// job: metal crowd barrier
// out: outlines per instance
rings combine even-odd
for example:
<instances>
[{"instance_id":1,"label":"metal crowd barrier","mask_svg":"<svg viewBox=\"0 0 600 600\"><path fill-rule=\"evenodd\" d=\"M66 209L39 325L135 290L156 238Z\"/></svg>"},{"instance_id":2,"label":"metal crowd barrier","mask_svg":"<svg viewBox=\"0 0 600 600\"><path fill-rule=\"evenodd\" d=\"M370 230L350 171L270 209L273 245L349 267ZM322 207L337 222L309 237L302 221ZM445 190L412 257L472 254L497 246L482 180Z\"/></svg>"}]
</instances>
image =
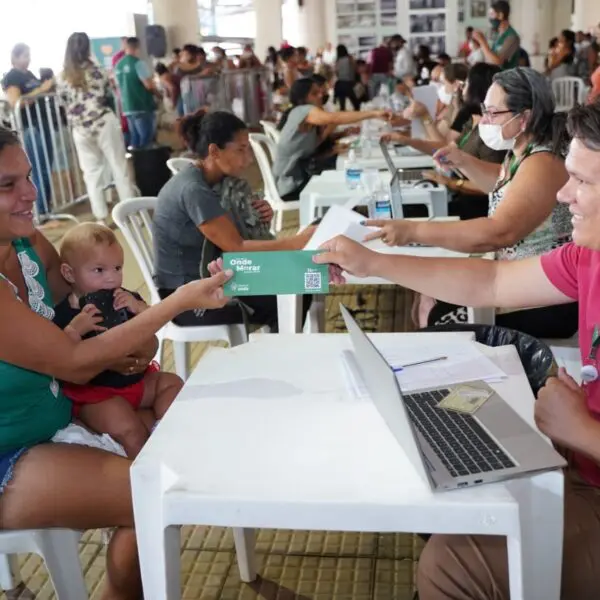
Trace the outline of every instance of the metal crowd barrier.
<instances>
[{"instance_id":1,"label":"metal crowd barrier","mask_svg":"<svg viewBox=\"0 0 600 600\"><path fill-rule=\"evenodd\" d=\"M271 115L273 111L272 87L270 83L270 71L265 67L255 69L244 69L224 71L219 75L209 77L191 76L182 77L181 90L184 113L189 114L203 107L207 107L211 110L224 110L233 112L251 127L260 127L260 121Z\"/></svg>"},{"instance_id":2,"label":"metal crowd barrier","mask_svg":"<svg viewBox=\"0 0 600 600\"><path fill-rule=\"evenodd\" d=\"M38 199L34 209L35 219L38 224L51 220L63 219L77 221L76 217L64 211L76 204L88 199L87 193L74 144L71 130L67 124L64 108L58 96L54 94L40 95L35 101L19 99L13 110L9 112L10 125L18 134L32 166L32 178L38 190Z\"/></svg>"}]
</instances>

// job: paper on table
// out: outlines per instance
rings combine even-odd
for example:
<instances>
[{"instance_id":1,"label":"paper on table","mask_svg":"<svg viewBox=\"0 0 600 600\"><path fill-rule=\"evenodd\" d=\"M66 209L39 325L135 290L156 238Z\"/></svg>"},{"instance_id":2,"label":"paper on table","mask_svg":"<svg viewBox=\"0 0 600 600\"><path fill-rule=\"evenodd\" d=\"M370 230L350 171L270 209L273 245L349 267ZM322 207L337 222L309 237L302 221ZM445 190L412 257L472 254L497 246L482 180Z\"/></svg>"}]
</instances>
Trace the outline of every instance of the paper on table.
<instances>
[{"instance_id":1,"label":"paper on table","mask_svg":"<svg viewBox=\"0 0 600 600\"><path fill-rule=\"evenodd\" d=\"M358 242L362 243L366 235L376 229L368 227L359 224L364 218L362 215L338 205L330 207L311 239L305 247L304 250L316 250L324 243L339 235L344 235Z\"/></svg>"},{"instance_id":2,"label":"paper on table","mask_svg":"<svg viewBox=\"0 0 600 600\"><path fill-rule=\"evenodd\" d=\"M429 85L425 86L420 86L413 88L412 92L414 100L420 102L426 106L430 115L435 115L438 100L437 87L433 85ZM420 119L413 119L411 122L411 137L420 139L426 137L426 132L423 124Z\"/></svg>"},{"instance_id":3,"label":"paper on table","mask_svg":"<svg viewBox=\"0 0 600 600\"><path fill-rule=\"evenodd\" d=\"M437 386L446 386L480 380L489 381L499 381L505 379L507 374L482 353L474 342L451 341L436 340L434 344L413 344L409 346L400 346L393 340L377 341L377 346L388 363L393 367L425 360L439 356L448 356L446 360L406 368L395 375L403 392L411 392ZM350 374L348 383L355 397L361 398L368 394L353 354L349 352L352 356L352 360L348 359L347 352L341 356L346 364L346 372Z\"/></svg>"}]
</instances>

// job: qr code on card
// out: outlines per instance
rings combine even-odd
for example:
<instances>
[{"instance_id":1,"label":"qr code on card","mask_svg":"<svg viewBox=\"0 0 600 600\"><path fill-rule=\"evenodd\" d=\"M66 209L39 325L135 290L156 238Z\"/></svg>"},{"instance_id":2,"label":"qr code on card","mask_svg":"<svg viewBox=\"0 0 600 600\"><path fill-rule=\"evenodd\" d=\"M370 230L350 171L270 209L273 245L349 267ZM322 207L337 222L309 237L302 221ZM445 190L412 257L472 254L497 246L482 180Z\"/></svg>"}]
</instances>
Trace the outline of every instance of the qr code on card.
<instances>
[{"instance_id":1,"label":"qr code on card","mask_svg":"<svg viewBox=\"0 0 600 600\"><path fill-rule=\"evenodd\" d=\"M322 287L322 274L317 272L306 272L304 275L304 286L305 290L312 291L320 291Z\"/></svg>"}]
</instances>

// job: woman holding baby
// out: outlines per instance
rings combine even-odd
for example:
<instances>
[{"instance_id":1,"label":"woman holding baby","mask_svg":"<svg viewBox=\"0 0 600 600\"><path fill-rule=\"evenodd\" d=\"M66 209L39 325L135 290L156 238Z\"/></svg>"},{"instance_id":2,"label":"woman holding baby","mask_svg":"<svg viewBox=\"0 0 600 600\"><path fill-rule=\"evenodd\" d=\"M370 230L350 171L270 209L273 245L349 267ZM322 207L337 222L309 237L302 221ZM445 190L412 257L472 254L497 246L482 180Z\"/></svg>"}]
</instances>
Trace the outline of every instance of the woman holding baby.
<instances>
[{"instance_id":1,"label":"woman holding baby","mask_svg":"<svg viewBox=\"0 0 600 600\"><path fill-rule=\"evenodd\" d=\"M54 307L74 292L73 283L64 280L64 268L55 249L34 227L32 213L37 193L30 179L31 167L15 133L0 127L0 517L0 529L68 528L77 529L117 527L107 551L107 574L103 600L139 600L142 595L133 520L128 459L93 448L50 442L57 432L67 427L72 417L72 404L63 394L58 380L82 386L106 370L128 374L145 374L157 348L154 333L179 314L188 310L220 308L226 304L221 286L229 276L223 274L184 285L158 305L147 307L132 303L129 298L119 300L135 310L135 317L96 336L77 335L53 325Z\"/></svg>"}]
</instances>

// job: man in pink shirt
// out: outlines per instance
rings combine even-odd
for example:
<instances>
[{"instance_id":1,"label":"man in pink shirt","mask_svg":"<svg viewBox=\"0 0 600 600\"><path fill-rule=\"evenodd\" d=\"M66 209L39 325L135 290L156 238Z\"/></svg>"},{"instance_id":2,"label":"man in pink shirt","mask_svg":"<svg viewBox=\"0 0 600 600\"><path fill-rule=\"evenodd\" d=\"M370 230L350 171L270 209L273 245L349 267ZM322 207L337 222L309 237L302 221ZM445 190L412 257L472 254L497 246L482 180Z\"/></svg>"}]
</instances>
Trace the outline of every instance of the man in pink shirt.
<instances>
[{"instance_id":1,"label":"man in pink shirt","mask_svg":"<svg viewBox=\"0 0 600 600\"><path fill-rule=\"evenodd\" d=\"M592 105L576 107L569 115L568 126L572 139L566 164L570 178L558 195L558 200L568 205L573 216L573 241L544 256L514 261L494 261L471 259L433 259L387 255L373 252L343 237L336 238L325 244L315 262L330 263L333 282L340 282L342 270L363 277L380 277L429 296L460 305L509 308L554 305L579 301L579 334L582 362L593 375L595 369L600 370L600 230L600 101ZM535 418L538 428L558 446L568 451L569 465L565 474L564 544L561 599L566 600L597 600L600 596L600 381L594 379L581 387L562 369L557 377L549 378L539 394L535 407ZM509 600L509 588L506 539L496 536L433 535L419 560L418 589L422 600ZM594 356L593 347L598 347L598 360Z\"/></svg>"}]
</instances>

